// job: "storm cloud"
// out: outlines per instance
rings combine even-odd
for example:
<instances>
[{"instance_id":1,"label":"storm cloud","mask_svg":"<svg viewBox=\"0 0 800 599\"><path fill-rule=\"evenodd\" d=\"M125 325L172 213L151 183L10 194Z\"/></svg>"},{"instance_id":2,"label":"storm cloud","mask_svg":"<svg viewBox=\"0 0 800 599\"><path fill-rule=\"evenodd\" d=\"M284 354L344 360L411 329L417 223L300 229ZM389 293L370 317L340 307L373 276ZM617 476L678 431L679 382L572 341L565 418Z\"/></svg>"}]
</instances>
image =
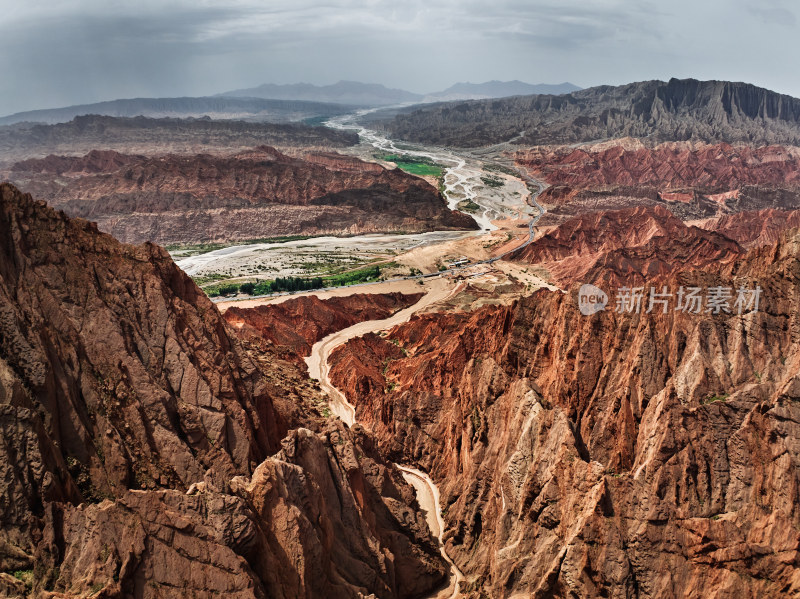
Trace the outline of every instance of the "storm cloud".
<instances>
[{"instance_id":1,"label":"storm cloud","mask_svg":"<svg viewBox=\"0 0 800 599\"><path fill-rule=\"evenodd\" d=\"M129 2L89 0L2 2L4 33L0 40L0 114L126 97L204 95L266 83L332 83L340 79L374 82L418 92L440 91L456 82L517 79L533 83L570 81L585 87L675 76L746 81L800 97L795 67L800 50L795 41L798 28L795 4L781 0L761 1L757 6L742 0L677 0L670 3L627 0L588 0L403 1L296 0L219 2L174 0Z\"/></svg>"}]
</instances>

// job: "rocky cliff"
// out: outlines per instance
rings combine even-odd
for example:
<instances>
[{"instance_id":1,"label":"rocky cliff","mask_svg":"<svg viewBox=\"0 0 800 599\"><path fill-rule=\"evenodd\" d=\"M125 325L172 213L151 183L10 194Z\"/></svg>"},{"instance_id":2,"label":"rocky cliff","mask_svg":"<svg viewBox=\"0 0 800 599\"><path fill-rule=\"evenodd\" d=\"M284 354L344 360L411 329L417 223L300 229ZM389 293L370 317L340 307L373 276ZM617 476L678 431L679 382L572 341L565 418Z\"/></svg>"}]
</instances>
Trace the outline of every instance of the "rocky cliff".
<instances>
[{"instance_id":1,"label":"rocky cliff","mask_svg":"<svg viewBox=\"0 0 800 599\"><path fill-rule=\"evenodd\" d=\"M668 206L671 211L684 220L713 218L742 211L751 212L772 209L795 209L800 207L799 153L796 147L770 146L755 148L743 145L688 143L667 143L648 148L639 140L623 139L580 147L539 147L513 153L515 161L537 178L547 182L549 186L538 198L549 209L540 223L546 225L559 224L566 218L591 210L611 210L633 205L650 206Z\"/></svg>"},{"instance_id":2,"label":"rocky cliff","mask_svg":"<svg viewBox=\"0 0 800 599\"><path fill-rule=\"evenodd\" d=\"M311 355L311 347L318 341L330 334L366 320L377 320L387 318L399 310L414 304L422 297L422 293L409 294L390 293L386 294L356 294L322 300L313 295L305 296L251 308L230 307L224 314L226 321L233 326L239 336L248 339L255 338L263 342L279 355L305 368L303 358Z\"/></svg>"},{"instance_id":3,"label":"rocky cliff","mask_svg":"<svg viewBox=\"0 0 800 599\"><path fill-rule=\"evenodd\" d=\"M387 338L371 335L351 341L332 355L332 380L355 403L358 420L374 432L387 456L420 464L441 487L448 552L467 577L461 589L468 597L791 597L800 593L800 496L800 394L797 308L800 288L800 237L789 231L778 243L757 248L733 260L703 264L700 270L675 260L668 271L648 275L647 284L668 286L675 294L680 286L763 288L759 309L695 314L673 310L617 314L612 307L589 318L578 313L575 287L568 293L540 290L510 306L490 307L471 312L424 315L392 330ZM666 245L671 240L657 235L641 246Z\"/></svg>"},{"instance_id":4,"label":"rocky cliff","mask_svg":"<svg viewBox=\"0 0 800 599\"><path fill-rule=\"evenodd\" d=\"M213 305L160 247L123 245L83 220L72 220L5 184L0 187L0 426L3 432L0 454L0 588L9 595L56 590L69 596L102 592L107 596L212 596L224 591L238 597L354 597L371 593L381 597L415 596L440 584L445 568L410 489L398 471L379 458L368 435L324 422L313 407L324 401L295 366L264 351L252 352L238 340Z\"/></svg>"},{"instance_id":5,"label":"rocky cliff","mask_svg":"<svg viewBox=\"0 0 800 599\"><path fill-rule=\"evenodd\" d=\"M82 157L51 157L21 161L11 167L10 178L20 186L71 215L96 220L100 228L127 242L192 243L211 241L234 241L297 234L331 234L476 228L473 218L450 210L436 189L425 181L396 169L388 170L374 164L332 154L313 154L311 160L292 158L267 145L228 156L204 154L149 157L125 155L109 152L94 152Z\"/></svg>"},{"instance_id":6,"label":"rocky cliff","mask_svg":"<svg viewBox=\"0 0 800 599\"><path fill-rule=\"evenodd\" d=\"M721 234L685 224L664 207L637 207L614 211L591 212L568 220L512 255L511 259L533 264L545 271L545 277L564 289L577 282L588 283L606 282L613 283L620 278L637 282L670 272L679 264L685 267L701 268L710 264L730 262L740 256L742 249L736 242Z\"/></svg>"},{"instance_id":7,"label":"rocky cliff","mask_svg":"<svg viewBox=\"0 0 800 599\"><path fill-rule=\"evenodd\" d=\"M26 158L41 158L51 154L84 154L98 148L113 150L123 153L152 155L168 153L231 152L265 144L278 147L331 148L352 146L358 143L358 136L354 133L298 124L255 123L233 120L187 119L166 118L156 119L143 117L123 118L90 114L76 117L68 122L51 125L29 123L0 127L0 165L6 166Z\"/></svg>"},{"instance_id":8,"label":"rocky cliff","mask_svg":"<svg viewBox=\"0 0 800 599\"><path fill-rule=\"evenodd\" d=\"M456 103L433 104L398 116L382 125L395 137L418 142L467 147L486 145L511 141L521 145L565 144L623 137L645 138L650 142L697 140L709 142L784 143L797 145L800 141L800 100L744 83L671 79L670 81L644 81L616 87L600 86L562 95L537 95Z\"/></svg>"}]
</instances>

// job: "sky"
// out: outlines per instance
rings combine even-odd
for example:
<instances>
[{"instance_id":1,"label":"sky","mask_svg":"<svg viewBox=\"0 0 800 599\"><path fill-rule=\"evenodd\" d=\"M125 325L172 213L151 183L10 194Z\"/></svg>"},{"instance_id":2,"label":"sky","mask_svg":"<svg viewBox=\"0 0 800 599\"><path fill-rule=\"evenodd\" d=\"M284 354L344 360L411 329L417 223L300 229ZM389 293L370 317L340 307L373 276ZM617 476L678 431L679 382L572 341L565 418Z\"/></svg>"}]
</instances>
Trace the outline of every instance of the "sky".
<instances>
[{"instance_id":1,"label":"sky","mask_svg":"<svg viewBox=\"0 0 800 599\"><path fill-rule=\"evenodd\" d=\"M657 2L646 0L373 0L239 0L233 1L177 0L0 0L3 28L0 38L0 114L122 98L200 96L267 83L334 83L341 79L377 83L421 93L443 90L458 81L521 80L530 83L573 83L582 87L671 77L744 81L799 97L800 8L794 0L673 0Z\"/></svg>"}]
</instances>

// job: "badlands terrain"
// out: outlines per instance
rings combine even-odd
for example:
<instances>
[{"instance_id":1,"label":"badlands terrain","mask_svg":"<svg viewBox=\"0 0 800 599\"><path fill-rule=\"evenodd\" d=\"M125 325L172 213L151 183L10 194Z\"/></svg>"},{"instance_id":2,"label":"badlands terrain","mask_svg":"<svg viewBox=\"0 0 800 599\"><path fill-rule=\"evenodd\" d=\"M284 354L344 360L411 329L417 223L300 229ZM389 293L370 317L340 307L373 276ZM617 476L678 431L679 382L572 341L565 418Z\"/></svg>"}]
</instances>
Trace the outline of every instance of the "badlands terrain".
<instances>
[{"instance_id":1,"label":"badlands terrain","mask_svg":"<svg viewBox=\"0 0 800 599\"><path fill-rule=\"evenodd\" d=\"M226 156L208 154L143 156L96 150L81 157L52 156L18 162L10 167L11 180L68 214L97 221L99 228L129 243L193 244L218 241L230 242L292 235L359 234L375 232L468 229L477 227L469 216L450 211L432 184L401 171L330 152L313 152L294 159L269 146L260 147Z\"/></svg>"},{"instance_id":2,"label":"badlands terrain","mask_svg":"<svg viewBox=\"0 0 800 599\"><path fill-rule=\"evenodd\" d=\"M79 117L66 124L0 126L3 183L0 192L0 593L14 597L469 598L799 597L800 591L800 339L797 318L800 284L800 101L744 84L671 80L542 95L474 101L319 115L325 125L256 123L228 120ZM605 308L586 315L579 301L588 282L607 294ZM696 310L676 306L692 288L703 293ZM634 287L644 290L638 309L624 299ZM738 303L737 294L757 291L758 302ZM647 307L650 287L668 299Z\"/></svg>"}]
</instances>

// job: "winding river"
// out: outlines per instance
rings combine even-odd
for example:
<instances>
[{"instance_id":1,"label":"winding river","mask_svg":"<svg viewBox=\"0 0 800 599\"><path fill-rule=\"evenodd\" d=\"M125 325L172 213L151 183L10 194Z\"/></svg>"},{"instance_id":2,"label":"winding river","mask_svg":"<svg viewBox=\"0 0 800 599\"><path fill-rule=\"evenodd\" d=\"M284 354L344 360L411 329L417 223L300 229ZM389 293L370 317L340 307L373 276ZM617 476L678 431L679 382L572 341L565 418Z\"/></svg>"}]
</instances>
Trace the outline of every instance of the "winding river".
<instances>
[{"instance_id":1,"label":"winding river","mask_svg":"<svg viewBox=\"0 0 800 599\"><path fill-rule=\"evenodd\" d=\"M319 381L322 390L328 394L331 411L351 427L356 423L356 411L343 392L334 386L330 379L329 357L336 348L357 337L386 330L410 320L413 315L454 296L460 291L461 285L440 277L432 280L427 293L415 304L383 320L365 321L329 335L316 343L306 361L310 376ZM357 130L361 140L383 151L425 157L445 166L445 195L452 210L462 199L472 199L484 209L476 219L486 232L497 228L490 221L497 216L496 209L478 197L482 169L468 166L468 160L443 149L427 150L406 147L400 148L391 140L354 122L368 111L361 112L332 119L325 123L332 128ZM429 528L438 541L441 554L450 567L450 580L447 588L430 596L437 599L453 598L459 596L459 583L465 577L448 554L441 539L445 525L442 515L438 488L429 475L412 466L395 464L407 482L415 489L419 505L425 512ZM531 190L531 202L538 211L529 222L529 236L523 245L510 251L515 251L533 241L535 225L546 210L538 203L537 197L545 185L519 170L518 175ZM504 257L507 253L484 261L491 263Z\"/></svg>"},{"instance_id":2,"label":"winding river","mask_svg":"<svg viewBox=\"0 0 800 599\"><path fill-rule=\"evenodd\" d=\"M366 143L383 152L408 155L414 157L427 158L445 167L444 180L444 195L447 199L449 208L455 211L460 202L466 200L477 200L478 190L484 185L480 179L482 172L480 166L470 165L466 159L442 148L417 148L403 143L402 149L392 140L357 123L359 118L377 109L366 109L350 114L332 118L324 124L335 129L356 130L362 143ZM478 202L482 210L479 214L471 214L484 232L498 229L492 222L498 216L492 206Z\"/></svg>"}]
</instances>

